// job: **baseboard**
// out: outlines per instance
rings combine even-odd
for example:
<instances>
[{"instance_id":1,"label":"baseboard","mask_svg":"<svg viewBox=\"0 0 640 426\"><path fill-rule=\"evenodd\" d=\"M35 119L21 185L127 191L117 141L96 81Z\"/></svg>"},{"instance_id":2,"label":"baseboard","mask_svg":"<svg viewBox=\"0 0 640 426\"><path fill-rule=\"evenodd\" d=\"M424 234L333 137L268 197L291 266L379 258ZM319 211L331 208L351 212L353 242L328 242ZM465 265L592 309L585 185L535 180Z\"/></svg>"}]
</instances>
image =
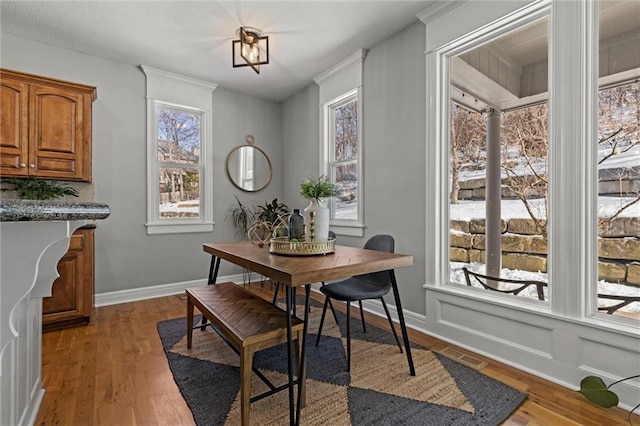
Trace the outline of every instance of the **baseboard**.
<instances>
[{"instance_id":1,"label":"baseboard","mask_svg":"<svg viewBox=\"0 0 640 426\"><path fill-rule=\"evenodd\" d=\"M138 301L148 299L172 295L184 293L187 288L199 286L207 284L207 278L202 279L145 287L103 293L95 294L95 306L99 307ZM217 277L219 282L228 281L238 282L243 283L243 274L237 274L235 275L221 276Z\"/></svg>"},{"instance_id":2,"label":"baseboard","mask_svg":"<svg viewBox=\"0 0 640 426\"><path fill-rule=\"evenodd\" d=\"M424 324L426 323L426 316L418 314L414 312L403 309L406 326L424 334L428 334L424 328ZM377 299L363 300L363 307L365 311L386 319L386 315L381 302ZM396 306L387 303L388 308L393 320L399 323Z\"/></svg>"},{"instance_id":3,"label":"baseboard","mask_svg":"<svg viewBox=\"0 0 640 426\"><path fill-rule=\"evenodd\" d=\"M45 391L42 386L42 383L40 379L38 379L33 388L31 394L30 406L27 411L23 412L23 417L18 424L21 425L35 425L36 420L39 410L41 404L44 396Z\"/></svg>"}]
</instances>

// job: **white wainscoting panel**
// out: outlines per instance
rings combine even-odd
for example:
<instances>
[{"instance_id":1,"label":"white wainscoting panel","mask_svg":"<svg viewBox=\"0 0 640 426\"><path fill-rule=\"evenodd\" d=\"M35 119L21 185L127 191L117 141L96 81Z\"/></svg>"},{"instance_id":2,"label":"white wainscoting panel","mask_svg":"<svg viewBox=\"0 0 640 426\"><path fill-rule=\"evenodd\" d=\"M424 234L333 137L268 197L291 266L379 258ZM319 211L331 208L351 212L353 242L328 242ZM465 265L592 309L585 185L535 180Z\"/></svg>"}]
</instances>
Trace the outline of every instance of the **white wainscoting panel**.
<instances>
[{"instance_id":1,"label":"white wainscoting panel","mask_svg":"<svg viewBox=\"0 0 640 426\"><path fill-rule=\"evenodd\" d=\"M543 357L551 357L552 344L553 338L551 329L538 326L534 323L530 323L507 317L491 312L484 312L470 308L464 304L460 304L461 300L457 300L452 303L447 301L438 301L438 323L500 343L505 344L525 350Z\"/></svg>"}]
</instances>

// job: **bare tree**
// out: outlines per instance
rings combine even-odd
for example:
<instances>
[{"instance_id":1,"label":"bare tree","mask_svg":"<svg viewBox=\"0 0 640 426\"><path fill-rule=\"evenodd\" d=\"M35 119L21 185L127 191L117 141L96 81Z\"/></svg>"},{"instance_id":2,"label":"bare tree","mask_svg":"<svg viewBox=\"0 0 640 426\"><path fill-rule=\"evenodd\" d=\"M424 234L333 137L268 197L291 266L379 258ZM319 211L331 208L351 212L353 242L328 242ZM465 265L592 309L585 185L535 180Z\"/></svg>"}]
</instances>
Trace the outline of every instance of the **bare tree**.
<instances>
[{"instance_id":1,"label":"bare tree","mask_svg":"<svg viewBox=\"0 0 640 426\"><path fill-rule=\"evenodd\" d=\"M167 107L160 107L157 111L158 132L157 153L160 164L160 192L161 202L175 202L199 198L199 171L192 166L199 163L201 136L200 116L196 114L185 110Z\"/></svg>"},{"instance_id":2,"label":"bare tree","mask_svg":"<svg viewBox=\"0 0 640 426\"><path fill-rule=\"evenodd\" d=\"M172 162L186 162L191 163L195 160L189 157L199 156L200 144L200 117L190 112L171 108L158 108L158 137L159 151L165 149L163 161Z\"/></svg>"},{"instance_id":3,"label":"bare tree","mask_svg":"<svg viewBox=\"0 0 640 426\"><path fill-rule=\"evenodd\" d=\"M521 200L537 227L546 235L546 222L541 219L546 218L548 213L548 194L547 161L548 141L547 136L548 106L544 104L512 111L504 114L502 134L503 144L503 169L507 177L505 184L517 198ZM640 192L628 193L623 188L623 182L634 178L638 171L627 167L611 168L604 172L606 165L618 156L627 154L640 145L639 129L640 109L639 83L634 83L601 90L599 94L599 136L598 143L600 176L618 180L621 189L618 195L622 201L618 207L599 219L603 226L640 201ZM545 198L540 209L534 209L530 199Z\"/></svg>"},{"instance_id":4,"label":"bare tree","mask_svg":"<svg viewBox=\"0 0 640 426\"><path fill-rule=\"evenodd\" d=\"M451 105L451 140L450 145L451 177L450 204L458 204L459 200L459 179L461 167L466 164L471 163L478 163L484 160L485 150L486 125L481 114L467 109L462 106L452 102Z\"/></svg>"},{"instance_id":5,"label":"bare tree","mask_svg":"<svg viewBox=\"0 0 640 426\"><path fill-rule=\"evenodd\" d=\"M335 141L335 157L338 161L350 159L357 156L358 152L357 135L358 137L357 120L357 101L353 101L334 109Z\"/></svg>"},{"instance_id":6,"label":"bare tree","mask_svg":"<svg viewBox=\"0 0 640 426\"><path fill-rule=\"evenodd\" d=\"M506 175L505 185L513 195L522 201L529 215L534 222L537 228L543 235L547 234L546 219L548 212L548 183L547 174L548 140L547 136L548 126L548 109L547 104L541 104L508 112L503 115L501 138L503 150L502 168ZM544 199L540 207L534 208L531 199Z\"/></svg>"},{"instance_id":7,"label":"bare tree","mask_svg":"<svg viewBox=\"0 0 640 426\"><path fill-rule=\"evenodd\" d=\"M599 221L601 226L606 226L632 206L640 202L640 192L629 192L624 189L623 182L629 180L638 179L638 168L619 167L603 170L607 163L619 156L630 155L632 151L640 146L640 83L637 82L600 90L599 95L599 124L598 129L599 133L598 150L599 154L598 163L600 170L599 177L601 181L605 179L617 179L620 188L618 196L622 203L613 211L605 213L600 212Z\"/></svg>"}]
</instances>

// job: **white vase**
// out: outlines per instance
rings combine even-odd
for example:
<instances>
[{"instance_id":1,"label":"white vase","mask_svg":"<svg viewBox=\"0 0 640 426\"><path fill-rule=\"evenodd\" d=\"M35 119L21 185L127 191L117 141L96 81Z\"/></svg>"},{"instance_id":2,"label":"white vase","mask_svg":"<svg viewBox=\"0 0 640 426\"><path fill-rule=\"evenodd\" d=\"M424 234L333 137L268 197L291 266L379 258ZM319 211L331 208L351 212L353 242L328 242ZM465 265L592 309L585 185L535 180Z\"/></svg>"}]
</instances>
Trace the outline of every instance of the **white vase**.
<instances>
[{"instance_id":1,"label":"white vase","mask_svg":"<svg viewBox=\"0 0 640 426\"><path fill-rule=\"evenodd\" d=\"M310 203L304 210L304 214L306 230L305 234L307 239L311 239L313 234L313 239L318 240L327 240L329 233L330 211L326 204L326 199L319 200L315 199L310 199ZM311 212L315 212L313 219L311 217Z\"/></svg>"}]
</instances>

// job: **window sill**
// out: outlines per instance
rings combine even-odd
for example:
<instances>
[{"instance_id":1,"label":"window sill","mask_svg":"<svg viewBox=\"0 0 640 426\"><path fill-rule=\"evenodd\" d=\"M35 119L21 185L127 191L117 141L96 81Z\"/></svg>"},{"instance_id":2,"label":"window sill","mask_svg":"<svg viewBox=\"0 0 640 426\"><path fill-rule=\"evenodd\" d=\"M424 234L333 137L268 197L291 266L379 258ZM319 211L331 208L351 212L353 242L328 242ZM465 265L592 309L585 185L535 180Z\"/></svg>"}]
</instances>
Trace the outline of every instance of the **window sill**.
<instances>
[{"instance_id":1,"label":"window sill","mask_svg":"<svg viewBox=\"0 0 640 426\"><path fill-rule=\"evenodd\" d=\"M364 232L365 226L361 224L355 225L330 225L330 229L338 235L350 236L359 237L364 237Z\"/></svg>"},{"instance_id":2,"label":"window sill","mask_svg":"<svg viewBox=\"0 0 640 426\"><path fill-rule=\"evenodd\" d=\"M146 224L148 235L163 234L192 233L211 232L213 231L214 222L209 222L207 223L150 223Z\"/></svg>"},{"instance_id":3,"label":"window sill","mask_svg":"<svg viewBox=\"0 0 640 426\"><path fill-rule=\"evenodd\" d=\"M513 300L519 296L513 296L491 293L483 294L486 290L474 288L466 288L464 284L457 285L447 284L438 286L426 284L422 286L426 290L465 298L469 300L470 309L474 309L472 303L477 302L541 316L608 332L612 332L625 337L637 338L637 321L630 318L623 318L611 315L595 314L590 317L574 318L554 313L548 303L532 299L521 298Z\"/></svg>"}]
</instances>

